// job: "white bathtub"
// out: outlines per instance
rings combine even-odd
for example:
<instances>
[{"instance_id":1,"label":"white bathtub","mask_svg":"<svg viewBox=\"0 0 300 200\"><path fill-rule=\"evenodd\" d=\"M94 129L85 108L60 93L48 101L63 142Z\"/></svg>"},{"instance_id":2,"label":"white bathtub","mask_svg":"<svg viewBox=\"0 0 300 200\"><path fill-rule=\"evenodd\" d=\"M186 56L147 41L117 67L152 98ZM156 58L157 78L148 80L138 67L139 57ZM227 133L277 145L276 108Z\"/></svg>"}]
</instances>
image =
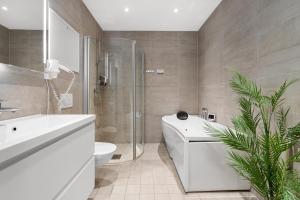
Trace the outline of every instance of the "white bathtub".
<instances>
[{"instance_id":1,"label":"white bathtub","mask_svg":"<svg viewBox=\"0 0 300 200\"><path fill-rule=\"evenodd\" d=\"M250 186L249 182L241 178L232 167L228 165L227 155L225 145L209 134L205 129L206 123L209 123L218 128L226 128L222 125L217 123L211 123L196 116L191 116L191 114L187 120L181 120L177 119L176 115L171 115L162 117L162 127L164 136L168 151L175 165L185 191L187 192L206 191L223 191L246 190L250 190Z\"/></svg>"}]
</instances>

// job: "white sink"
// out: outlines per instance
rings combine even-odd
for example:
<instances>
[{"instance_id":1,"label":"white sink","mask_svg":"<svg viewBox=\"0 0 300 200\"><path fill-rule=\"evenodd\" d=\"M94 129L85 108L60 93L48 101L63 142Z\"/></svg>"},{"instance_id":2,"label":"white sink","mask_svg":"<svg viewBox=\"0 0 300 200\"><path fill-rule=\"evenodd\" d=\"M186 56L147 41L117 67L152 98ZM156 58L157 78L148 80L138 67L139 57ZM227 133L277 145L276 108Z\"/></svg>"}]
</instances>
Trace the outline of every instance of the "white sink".
<instances>
[{"instance_id":1,"label":"white sink","mask_svg":"<svg viewBox=\"0 0 300 200\"><path fill-rule=\"evenodd\" d=\"M35 115L32 116L14 119L10 120L0 121L0 163L11 158L12 157L18 154L31 149L48 141L54 139L63 135L87 123L91 122L95 120L95 116L91 115Z\"/></svg>"}]
</instances>

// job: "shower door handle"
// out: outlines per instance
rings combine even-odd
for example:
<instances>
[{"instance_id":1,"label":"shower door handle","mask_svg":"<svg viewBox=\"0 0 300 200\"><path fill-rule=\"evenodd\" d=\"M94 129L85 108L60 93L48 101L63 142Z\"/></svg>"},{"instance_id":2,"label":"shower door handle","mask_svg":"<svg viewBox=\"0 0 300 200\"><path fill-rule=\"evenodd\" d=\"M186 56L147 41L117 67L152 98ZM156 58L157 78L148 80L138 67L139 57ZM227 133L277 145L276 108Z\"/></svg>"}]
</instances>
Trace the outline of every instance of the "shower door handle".
<instances>
[{"instance_id":1,"label":"shower door handle","mask_svg":"<svg viewBox=\"0 0 300 200\"><path fill-rule=\"evenodd\" d=\"M138 111L137 113L136 111L136 118L141 118L142 116L142 112Z\"/></svg>"},{"instance_id":2,"label":"shower door handle","mask_svg":"<svg viewBox=\"0 0 300 200\"><path fill-rule=\"evenodd\" d=\"M112 84L112 69L111 62L108 66L108 71L109 69L108 74L108 81L110 87Z\"/></svg>"}]
</instances>

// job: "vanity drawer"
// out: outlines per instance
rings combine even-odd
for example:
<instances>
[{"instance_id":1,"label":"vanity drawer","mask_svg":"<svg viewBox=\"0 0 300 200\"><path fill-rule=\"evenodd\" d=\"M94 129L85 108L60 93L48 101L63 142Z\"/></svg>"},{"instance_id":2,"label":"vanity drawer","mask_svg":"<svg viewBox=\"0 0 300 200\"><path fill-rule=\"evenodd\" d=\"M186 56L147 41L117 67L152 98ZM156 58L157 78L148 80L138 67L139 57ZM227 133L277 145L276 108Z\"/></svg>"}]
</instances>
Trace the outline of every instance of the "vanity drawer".
<instances>
[{"instance_id":1,"label":"vanity drawer","mask_svg":"<svg viewBox=\"0 0 300 200\"><path fill-rule=\"evenodd\" d=\"M94 148L94 122L77 130L69 134L65 137L41 149L5 168L0 170L0 191L1 199L20 200L51 200L55 199L83 168L93 156Z\"/></svg>"},{"instance_id":2,"label":"vanity drawer","mask_svg":"<svg viewBox=\"0 0 300 200\"><path fill-rule=\"evenodd\" d=\"M91 194L92 190L93 190L95 181L94 182L95 172L95 161L93 156L88 162L76 176L69 184L65 189L55 200L82 200L84 199Z\"/></svg>"}]
</instances>

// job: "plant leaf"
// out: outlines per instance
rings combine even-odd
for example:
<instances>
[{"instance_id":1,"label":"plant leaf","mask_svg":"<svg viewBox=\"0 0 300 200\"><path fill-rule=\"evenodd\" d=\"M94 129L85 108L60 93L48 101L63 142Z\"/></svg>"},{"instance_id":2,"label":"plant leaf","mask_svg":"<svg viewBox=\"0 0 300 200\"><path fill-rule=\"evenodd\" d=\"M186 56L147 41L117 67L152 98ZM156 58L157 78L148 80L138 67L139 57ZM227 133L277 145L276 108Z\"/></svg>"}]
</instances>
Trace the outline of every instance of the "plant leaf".
<instances>
[{"instance_id":1,"label":"plant leaf","mask_svg":"<svg viewBox=\"0 0 300 200\"><path fill-rule=\"evenodd\" d=\"M289 167L291 162L300 161L300 151L288 160L283 158L284 153L295 145L300 139L300 123L293 127L288 128L287 123L288 116L290 109L282 109L285 102L284 94L289 87L298 80L286 81L276 90L272 94L268 96L263 95L261 87L256 84L239 73L235 73L230 83L231 87L239 96L239 104L241 114L233 118L232 122L234 126L234 130L230 129L217 129L208 126L207 128L210 132L227 146L229 147L230 163L237 172L251 182L254 189L266 200L299 200L300 188L300 179L298 175L290 172Z\"/></svg>"},{"instance_id":2,"label":"plant leaf","mask_svg":"<svg viewBox=\"0 0 300 200\"><path fill-rule=\"evenodd\" d=\"M286 91L288 87L292 85L293 84L298 81L298 79L294 79L296 80L286 81L281 85L279 89L272 94L270 98L271 100L272 107L272 111L274 111L283 103L285 99L282 99L282 97Z\"/></svg>"}]
</instances>

